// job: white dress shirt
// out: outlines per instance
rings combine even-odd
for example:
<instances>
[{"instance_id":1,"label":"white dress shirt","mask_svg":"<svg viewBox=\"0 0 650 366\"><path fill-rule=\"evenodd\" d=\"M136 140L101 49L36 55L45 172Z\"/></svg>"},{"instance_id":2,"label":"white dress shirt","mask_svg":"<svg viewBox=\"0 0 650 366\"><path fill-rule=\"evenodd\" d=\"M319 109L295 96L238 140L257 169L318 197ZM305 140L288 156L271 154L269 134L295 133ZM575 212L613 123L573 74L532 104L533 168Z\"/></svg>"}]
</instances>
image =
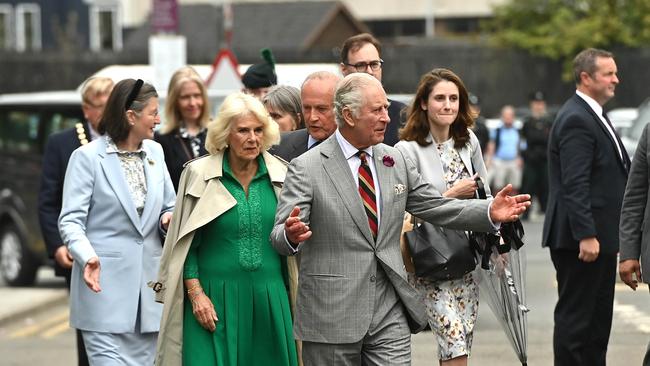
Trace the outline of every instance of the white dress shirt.
<instances>
[{"instance_id":1,"label":"white dress shirt","mask_svg":"<svg viewBox=\"0 0 650 366\"><path fill-rule=\"evenodd\" d=\"M603 108L599 103L589 96L577 90L576 89L576 94L584 100L591 108L595 112L599 119L611 136L617 148L620 157L623 161L623 157L621 147L615 134L609 123L608 124L603 115Z\"/></svg>"}]
</instances>

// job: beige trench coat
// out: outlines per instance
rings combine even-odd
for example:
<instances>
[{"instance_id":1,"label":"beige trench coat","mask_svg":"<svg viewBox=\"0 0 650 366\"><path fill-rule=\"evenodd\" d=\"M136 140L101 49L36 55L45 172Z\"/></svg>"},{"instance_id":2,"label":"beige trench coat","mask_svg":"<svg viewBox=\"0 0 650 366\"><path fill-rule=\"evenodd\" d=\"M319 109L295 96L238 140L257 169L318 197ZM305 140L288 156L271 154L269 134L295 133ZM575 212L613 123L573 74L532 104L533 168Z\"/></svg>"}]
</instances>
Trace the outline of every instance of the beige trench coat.
<instances>
[{"instance_id":1,"label":"beige trench coat","mask_svg":"<svg viewBox=\"0 0 650 366\"><path fill-rule=\"evenodd\" d=\"M219 153L194 160L186 166L181 176L174 214L168 232L160 264L158 283L153 285L156 296L156 301L164 303L157 348L156 365L163 366L182 366L183 310L185 293L182 275L185 259L191 245L195 231L213 220L234 206L236 202L221 182L223 153ZM277 197L279 196L286 173L286 165L265 151L263 157ZM288 262L291 307L294 308L298 273L295 258L289 257Z\"/></svg>"}]
</instances>

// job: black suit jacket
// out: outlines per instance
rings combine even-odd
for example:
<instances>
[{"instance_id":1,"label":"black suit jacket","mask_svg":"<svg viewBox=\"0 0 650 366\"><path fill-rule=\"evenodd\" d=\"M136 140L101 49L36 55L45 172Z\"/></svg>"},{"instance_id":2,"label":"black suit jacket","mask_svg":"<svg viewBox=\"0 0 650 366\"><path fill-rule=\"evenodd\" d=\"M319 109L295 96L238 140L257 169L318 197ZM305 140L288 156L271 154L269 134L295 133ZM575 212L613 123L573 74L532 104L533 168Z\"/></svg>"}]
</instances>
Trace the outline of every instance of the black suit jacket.
<instances>
[{"instance_id":1,"label":"black suit jacket","mask_svg":"<svg viewBox=\"0 0 650 366\"><path fill-rule=\"evenodd\" d=\"M282 132L280 144L272 146L269 151L272 155L276 155L288 162L299 156L308 150L307 146L309 134L307 128L283 133Z\"/></svg>"},{"instance_id":2,"label":"black suit jacket","mask_svg":"<svg viewBox=\"0 0 650 366\"><path fill-rule=\"evenodd\" d=\"M39 222L49 257L53 257L55 252L63 243L58 231L58 218L61 210L64 179L69 159L73 151L81 146L80 135L75 127L50 135L45 146L42 163L42 171L38 202ZM69 275L70 271L62 268L55 261L55 275L61 276ZM91 136L86 121L82 125L85 136L89 141Z\"/></svg>"},{"instance_id":3,"label":"black suit jacket","mask_svg":"<svg viewBox=\"0 0 650 366\"><path fill-rule=\"evenodd\" d=\"M393 146L399 141L399 129L404 126L405 120L405 113L406 105L398 101L392 100L389 99L390 105L388 109L389 119L390 117L390 123L388 124L386 129L383 143L388 145Z\"/></svg>"},{"instance_id":4,"label":"black suit jacket","mask_svg":"<svg viewBox=\"0 0 650 366\"><path fill-rule=\"evenodd\" d=\"M154 136L154 140L162 145L165 156L165 160L175 191L178 191L178 187L182 171L186 162L193 159L191 143L189 140L181 138L180 134L176 131L165 134L160 134L156 132ZM204 130L197 135L201 141L199 153L199 157L207 154L207 150L205 149L206 131Z\"/></svg>"},{"instance_id":5,"label":"black suit jacket","mask_svg":"<svg viewBox=\"0 0 650 366\"><path fill-rule=\"evenodd\" d=\"M623 196L626 184L630 160L622 145L623 160L621 159L613 139L597 115L582 98L576 94L568 100L560 110L551 129L548 148L549 180L549 200L543 232L543 245L555 249L566 249L579 250L579 240L590 237L596 237L600 243L601 253L615 254L619 247L619 221Z\"/></svg>"}]
</instances>

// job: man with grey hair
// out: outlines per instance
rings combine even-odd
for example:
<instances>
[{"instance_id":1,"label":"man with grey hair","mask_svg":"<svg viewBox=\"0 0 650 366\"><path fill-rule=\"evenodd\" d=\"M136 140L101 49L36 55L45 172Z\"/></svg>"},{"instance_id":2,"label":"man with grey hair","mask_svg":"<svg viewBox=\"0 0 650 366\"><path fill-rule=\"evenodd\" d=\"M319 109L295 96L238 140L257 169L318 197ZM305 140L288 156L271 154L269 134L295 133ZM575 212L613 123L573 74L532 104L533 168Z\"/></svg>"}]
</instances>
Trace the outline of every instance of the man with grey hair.
<instances>
[{"instance_id":1,"label":"man with grey hair","mask_svg":"<svg viewBox=\"0 0 650 366\"><path fill-rule=\"evenodd\" d=\"M331 72L325 71L319 71L308 75L301 87L301 95L302 111L306 128L282 134L281 143L273 147L269 152L274 155L276 155L289 162L296 157L319 144L333 134L336 129L336 124L334 118L334 107L333 102L336 85L340 78L339 76Z\"/></svg>"},{"instance_id":2,"label":"man with grey hair","mask_svg":"<svg viewBox=\"0 0 650 366\"><path fill-rule=\"evenodd\" d=\"M551 128L548 147L549 183L549 199L543 232L542 245L550 248L550 255L555 268L558 287L558 300L554 313L554 331L553 340L555 365L582 365L597 366L606 364L606 355L612 320L617 258L619 247L619 221L630 161L626 151L603 109L603 105L613 97L618 83L617 67L612 54L607 51L589 48L579 53L574 60L575 93L560 110Z\"/></svg>"},{"instance_id":3,"label":"man with grey hair","mask_svg":"<svg viewBox=\"0 0 650 366\"><path fill-rule=\"evenodd\" d=\"M301 254L299 282L293 335L303 342L302 360L307 365L410 365L410 333L422 330L428 322L424 305L416 290L408 284L399 246L403 215L405 210L436 225L465 230L488 231L495 229L492 222L512 221L530 205L528 195L509 197L507 189L498 193L493 201L479 200L459 200L443 198L431 185L420 178L415 166L396 149L382 143L386 126L389 121L387 110L389 103L378 79L363 73L355 73L345 77L338 85L334 97L335 113L338 129L316 149L309 151L291 161L279 200L275 223L271 236L272 245L282 255Z\"/></svg>"}]
</instances>

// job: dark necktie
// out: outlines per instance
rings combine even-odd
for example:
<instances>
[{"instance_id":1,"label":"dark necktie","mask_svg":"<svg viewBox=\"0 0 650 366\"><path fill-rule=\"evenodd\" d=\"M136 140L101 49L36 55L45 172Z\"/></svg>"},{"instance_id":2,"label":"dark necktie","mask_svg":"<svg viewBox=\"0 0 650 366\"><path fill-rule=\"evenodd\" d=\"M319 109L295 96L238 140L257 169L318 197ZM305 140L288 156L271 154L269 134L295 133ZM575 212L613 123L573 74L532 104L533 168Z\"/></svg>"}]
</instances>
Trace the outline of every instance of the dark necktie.
<instances>
[{"instance_id":1,"label":"dark necktie","mask_svg":"<svg viewBox=\"0 0 650 366\"><path fill-rule=\"evenodd\" d=\"M367 154L363 151L358 151L357 156L361 159L361 164L358 171L359 189L359 193L362 199L365 211L367 215L370 228L374 239L376 240L378 231L377 206L376 201L376 196L372 174L370 167L367 161Z\"/></svg>"},{"instance_id":2,"label":"dark necktie","mask_svg":"<svg viewBox=\"0 0 650 366\"><path fill-rule=\"evenodd\" d=\"M627 154L625 150L622 142L620 139L606 113L605 114L604 110L602 115L609 126L615 137L615 141L618 146L620 150L620 157L626 170L628 169L627 159L626 158Z\"/></svg>"},{"instance_id":3,"label":"dark necktie","mask_svg":"<svg viewBox=\"0 0 650 366\"><path fill-rule=\"evenodd\" d=\"M317 140L316 142L311 145L308 149L309 150L316 147L317 146L322 142L321 140Z\"/></svg>"}]
</instances>

